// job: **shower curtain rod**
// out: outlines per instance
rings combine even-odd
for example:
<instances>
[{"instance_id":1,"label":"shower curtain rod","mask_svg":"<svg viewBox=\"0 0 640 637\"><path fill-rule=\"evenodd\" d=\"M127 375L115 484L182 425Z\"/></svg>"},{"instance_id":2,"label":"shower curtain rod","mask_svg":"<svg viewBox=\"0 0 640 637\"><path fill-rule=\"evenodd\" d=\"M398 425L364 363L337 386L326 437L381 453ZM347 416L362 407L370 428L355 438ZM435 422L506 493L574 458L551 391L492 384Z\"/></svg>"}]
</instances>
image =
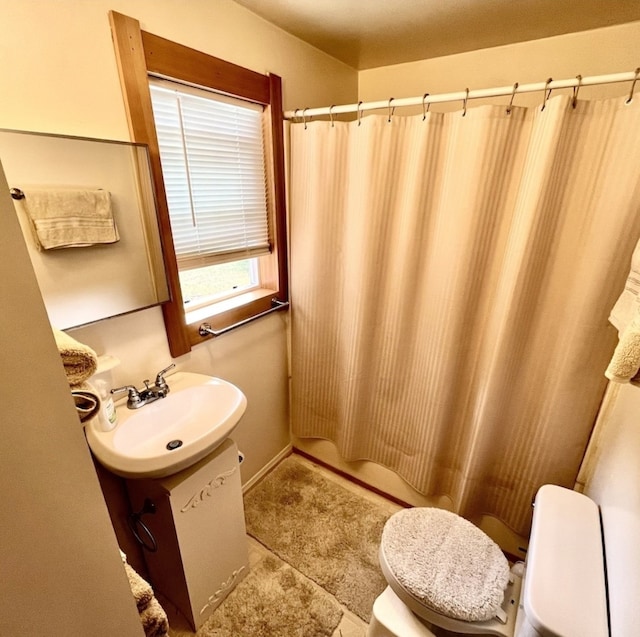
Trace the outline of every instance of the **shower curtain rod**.
<instances>
[{"instance_id":1,"label":"shower curtain rod","mask_svg":"<svg viewBox=\"0 0 640 637\"><path fill-rule=\"evenodd\" d=\"M427 93L423 96L397 99L391 98L387 100L343 105L334 105L327 107L297 109L284 112L285 119L305 119L313 116L326 115L332 116L340 114L387 108L392 109L409 106L425 106L429 104L457 101L465 102L470 99L505 96L513 96L517 94L540 91L548 91L576 87L580 87L623 82L632 82L630 94L631 99L635 85L640 75L640 67L633 72L629 72L587 77L576 76L576 78L555 81L550 78L545 82L534 83L483 89L466 90L455 92L431 95Z\"/></svg>"}]
</instances>

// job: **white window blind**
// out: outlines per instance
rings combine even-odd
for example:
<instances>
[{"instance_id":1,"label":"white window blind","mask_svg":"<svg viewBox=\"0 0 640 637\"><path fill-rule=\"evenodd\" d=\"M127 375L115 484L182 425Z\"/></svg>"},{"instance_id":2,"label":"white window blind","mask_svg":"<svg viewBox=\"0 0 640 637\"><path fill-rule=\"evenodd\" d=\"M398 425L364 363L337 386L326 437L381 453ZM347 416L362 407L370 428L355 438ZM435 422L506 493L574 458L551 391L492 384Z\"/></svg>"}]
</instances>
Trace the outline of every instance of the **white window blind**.
<instances>
[{"instance_id":1,"label":"white window blind","mask_svg":"<svg viewBox=\"0 0 640 637\"><path fill-rule=\"evenodd\" d=\"M266 194L267 190L263 130L263 108L259 105L162 80L150 79L152 103L175 249L179 268L193 268L266 254L270 251L270 242Z\"/></svg>"}]
</instances>

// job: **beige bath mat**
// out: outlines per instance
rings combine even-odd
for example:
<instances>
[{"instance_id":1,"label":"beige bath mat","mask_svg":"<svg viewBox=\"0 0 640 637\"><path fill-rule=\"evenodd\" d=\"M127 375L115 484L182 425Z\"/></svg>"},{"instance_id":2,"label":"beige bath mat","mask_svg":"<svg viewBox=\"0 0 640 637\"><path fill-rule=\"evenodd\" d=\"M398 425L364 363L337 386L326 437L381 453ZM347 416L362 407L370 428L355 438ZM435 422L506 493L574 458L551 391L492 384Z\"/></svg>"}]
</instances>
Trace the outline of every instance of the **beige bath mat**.
<instances>
[{"instance_id":1,"label":"beige bath mat","mask_svg":"<svg viewBox=\"0 0 640 637\"><path fill-rule=\"evenodd\" d=\"M216 610L195 635L201 637L331 637L344 613L332 597L323 592L289 566L274 556L266 556L253 566L249 574Z\"/></svg>"},{"instance_id":2,"label":"beige bath mat","mask_svg":"<svg viewBox=\"0 0 640 637\"><path fill-rule=\"evenodd\" d=\"M308 468L293 455L286 459L271 473L245 496L245 513L248 532L270 550L335 596L337 600L365 621L369 621L374 600L386 586L378 561L378 552L383 525L390 514L367 499L361 498Z\"/></svg>"}]
</instances>

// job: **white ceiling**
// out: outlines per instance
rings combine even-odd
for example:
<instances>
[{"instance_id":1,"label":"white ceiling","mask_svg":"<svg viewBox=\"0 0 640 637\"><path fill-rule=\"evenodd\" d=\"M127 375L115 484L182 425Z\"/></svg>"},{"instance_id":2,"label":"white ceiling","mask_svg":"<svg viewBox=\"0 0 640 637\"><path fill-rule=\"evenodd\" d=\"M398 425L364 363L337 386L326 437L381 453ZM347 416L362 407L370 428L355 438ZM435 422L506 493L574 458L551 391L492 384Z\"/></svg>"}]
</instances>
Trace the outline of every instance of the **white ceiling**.
<instances>
[{"instance_id":1,"label":"white ceiling","mask_svg":"<svg viewBox=\"0 0 640 637\"><path fill-rule=\"evenodd\" d=\"M234 0L239 4L283 29L357 69L365 69L524 41L640 20L640 0Z\"/></svg>"}]
</instances>

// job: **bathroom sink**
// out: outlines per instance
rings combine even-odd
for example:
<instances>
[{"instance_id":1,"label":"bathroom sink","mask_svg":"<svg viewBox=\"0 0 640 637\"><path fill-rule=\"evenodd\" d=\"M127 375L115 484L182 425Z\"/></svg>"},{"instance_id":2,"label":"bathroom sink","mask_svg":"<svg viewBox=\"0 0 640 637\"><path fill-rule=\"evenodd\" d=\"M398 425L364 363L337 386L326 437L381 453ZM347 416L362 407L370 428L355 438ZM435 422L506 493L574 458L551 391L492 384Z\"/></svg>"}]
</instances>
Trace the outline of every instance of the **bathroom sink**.
<instances>
[{"instance_id":1,"label":"bathroom sink","mask_svg":"<svg viewBox=\"0 0 640 637\"><path fill-rule=\"evenodd\" d=\"M176 473L194 464L212 451L226 439L234 429L245 411L247 402L242 391L227 381L204 375L185 372L177 372L166 378L170 388L168 396L135 410L127 409L125 398L115 403L119 422L113 430L105 432L99 429L99 419L93 418L85 428L89 446L100 463L117 475L128 478L145 478L162 477Z\"/></svg>"}]
</instances>

